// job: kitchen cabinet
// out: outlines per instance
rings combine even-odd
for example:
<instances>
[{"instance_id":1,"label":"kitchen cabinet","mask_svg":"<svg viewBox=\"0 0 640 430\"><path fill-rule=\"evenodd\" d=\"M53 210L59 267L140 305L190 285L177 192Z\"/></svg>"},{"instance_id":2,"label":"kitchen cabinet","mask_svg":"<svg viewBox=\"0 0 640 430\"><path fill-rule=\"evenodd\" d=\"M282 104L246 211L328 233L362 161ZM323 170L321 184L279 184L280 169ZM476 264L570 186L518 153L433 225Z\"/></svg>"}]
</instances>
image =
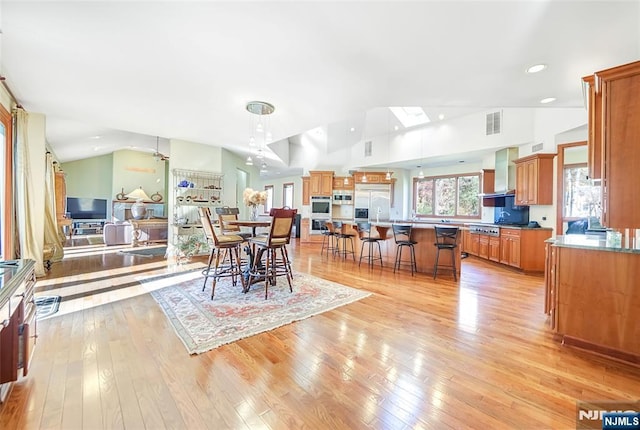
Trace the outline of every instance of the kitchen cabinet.
<instances>
[{"instance_id":1,"label":"kitchen cabinet","mask_svg":"<svg viewBox=\"0 0 640 430\"><path fill-rule=\"evenodd\" d=\"M488 259L489 257L489 236L487 235L479 234L478 237L478 252L477 256L481 258Z\"/></svg>"},{"instance_id":2,"label":"kitchen cabinet","mask_svg":"<svg viewBox=\"0 0 640 430\"><path fill-rule=\"evenodd\" d=\"M310 171L310 196L332 196L333 182L334 171Z\"/></svg>"},{"instance_id":3,"label":"kitchen cabinet","mask_svg":"<svg viewBox=\"0 0 640 430\"><path fill-rule=\"evenodd\" d=\"M553 204L553 159L556 154L535 154L515 160L516 170L516 186L515 201L517 205L549 205Z\"/></svg>"},{"instance_id":4,"label":"kitchen cabinet","mask_svg":"<svg viewBox=\"0 0 640 430\"><path fill-rule=\"evenodd\" d=\"M482 194L490 194L494 193L495 189L495 169L483 169L481 174ZM482 205L485 207L495 207L499 200L494 198L482 198Z\"/></svg>"},{"instance_id":5,"label":"kitchen cabinet","mask_svg":"<svg viewBox=\"0 0 640 430\"><path fill-rule=\"evenodd\" d=\"M544 310L545 314L549 315L549 321L551 328L555 330L557 325L556 315L557 283L557 248L549 242L546 243L545 252L546 259L545 264L545 305Z\"/></svg>"},{"instance_id":6,"label":"kitchen cabinet","mask_svg":"<svg viewBox=\"0 0 640 430\"><path fill-rule=\"evenodd\" d=\"M346 176L348 177L334 177L333 180L333 190L354 190L354 182L353 178Z\"/></svg>"},{"instance_id":7,"label":"kitchen cabinet","mask_svg":"<svg viewBox=\"0 0 640 430\"><path fill-rule=\"evenodd\" d=\"M600 130L602 138L602 198L603 206L602 223L608 228L640 228L640 201L635 185L640 183L640 152L638 144L640 137L640 100L637 95L640 94L640 61L601 71L595 73L595 81L600 84L602 103L599 125L597 117L593 119L593 126L596 131ZM589 120L598 114L597 104L592 107L595 112L589 112Z\"/></svg>"},{"instance_id":8,"label":"kitchen cabinet","mask_svg":"<svg viewBox=\"0 0 640 430\"><path fill-rule=\"evenodd\" d=\"M356 184L366 183L385 184L391 184L396 181L394 178L386 179L387 172L355 172L353 176L354 180ZM366 174L366 182L362 180Z\"/></svg>"},{"instance_id":9,"label":"kitchen cabinet","mask_svg":"<svg viewBox=\"0 0 640 430\"><path fill-rule=\"evenodd\" d=\"M492 261L499 262L500 260L500 249L501 243L499 237L489 236L488 253L488 259Z\"/></svg>"},{"instance_id":10,"label":"kitchen cabinet","mask_svg":"<svg viewBox=\"0 0 640 430\"><path fill-rule=\"evenodd\" d=\"M515 229L501 228L500 245L500 255L499 262L518 268L521 268L521 230Z\"/></svg>"},{"instance_id":11,"label":"kitchen cabinet","mask_svg":"<svg viewBox=\"0 0 640 430\"><path fill-rule=\"evenodd\" d=\"M306 176L302 177L302 205L310 205L310 178L309 176Z\"/></svg>"},{"instance_id":12,"label":"kitchen cabinet","mask_svg":"<svg viewBox=\"0 0 640 430\"><path fill-rule=\"evenodd\" d=\"M583 77L583 81L587 87L588 101L588 174L590 179L602 179L603 147L602 140L602 92L596 86L595 75Z\"/></svg>"},{"instance_id":13,"label":"kitchen cabinet","mask_svg":"<svg viewBox=\"0 0 640 430\"><path fill-rule=\"evenodd\" d=\"M0 290L0 402L4 401L10 390L11 383L15 382L21 377L27 376L37 337L36 308L33 297L36 280L33 260L10 260L0 262L0 266L4 277L3 284Z\"/></svg>"}]
</instances>

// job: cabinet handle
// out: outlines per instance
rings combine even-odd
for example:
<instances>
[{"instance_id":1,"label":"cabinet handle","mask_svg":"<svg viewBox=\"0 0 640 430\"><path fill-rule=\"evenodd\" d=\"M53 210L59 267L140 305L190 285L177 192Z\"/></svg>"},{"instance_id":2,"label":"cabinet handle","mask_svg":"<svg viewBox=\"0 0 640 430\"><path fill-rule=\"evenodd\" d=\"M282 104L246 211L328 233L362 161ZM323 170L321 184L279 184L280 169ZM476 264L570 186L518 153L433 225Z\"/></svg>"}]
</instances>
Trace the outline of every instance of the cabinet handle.
<instances>
[{"instance_id":1,"label":"cabinet handle","mask_svg":"<svg viewBox=\"0 0 640 430\"><path fill-rule=\"evenodd\" d=\"M4 327L8 327L10 323L10 320L8 319L6 319L2 321L2 326Z\"/></svg>"}]
</instances>

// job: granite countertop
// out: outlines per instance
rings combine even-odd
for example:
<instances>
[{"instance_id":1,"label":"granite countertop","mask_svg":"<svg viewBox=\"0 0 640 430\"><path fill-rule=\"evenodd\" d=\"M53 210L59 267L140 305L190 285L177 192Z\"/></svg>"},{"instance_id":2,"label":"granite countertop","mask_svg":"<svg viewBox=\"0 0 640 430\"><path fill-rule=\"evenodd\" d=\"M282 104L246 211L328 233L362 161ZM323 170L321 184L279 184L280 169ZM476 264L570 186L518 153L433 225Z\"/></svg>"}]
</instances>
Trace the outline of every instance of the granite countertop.
<instances>
[{"instance_id":1,"label":"granite countertop","mask_svg":"<svg viewBox=\"0 0 640 430\"><path fill-rule=\"evenodd\" d=\"M547 230L551 231L554 228L546 227L529 227L526 225L519 225L497 224L493 223L475 222L467 222L463 225L466 227L473 225L478 225L490 227L494 227L514 229L529 230Z\"/></svg>"},{"instance_id":2,"label":"granite countertop","mask_svg":"<svg viewBox=\"0 0 640 430\"><path fill-rule=\"evenodd\" d=\"M550 238L545 241L559 247L574 248L597 250L614 252L618 252L640 254L640 248L635 249L622 247L620 248L607 246L606 239L598 235L580 234L571 235L557 236L554 238ZM623 240L623 247L624 245L624 238Z\"/></svg>"}]
</instances>

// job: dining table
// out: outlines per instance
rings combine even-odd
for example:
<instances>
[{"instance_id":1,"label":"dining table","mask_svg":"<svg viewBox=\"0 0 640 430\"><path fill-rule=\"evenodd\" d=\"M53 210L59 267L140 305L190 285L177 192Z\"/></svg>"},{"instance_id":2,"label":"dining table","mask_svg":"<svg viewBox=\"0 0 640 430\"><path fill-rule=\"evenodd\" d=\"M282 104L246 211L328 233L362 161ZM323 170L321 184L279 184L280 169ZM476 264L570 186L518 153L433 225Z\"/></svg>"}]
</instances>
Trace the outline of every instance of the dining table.
<instances>
[{"instance_id":1,"label":"dining table","mask_svg":"<svg viewBox=\"0 0 640 430\"><path fill-rule=\"evenodd\" d=\"M242 227L250 227L252 230L252 236L256 237L256 229L259 227L271 227L271 220L264 220L224 220L225 224L236 225Z\"/></svg>"}]
</instances>

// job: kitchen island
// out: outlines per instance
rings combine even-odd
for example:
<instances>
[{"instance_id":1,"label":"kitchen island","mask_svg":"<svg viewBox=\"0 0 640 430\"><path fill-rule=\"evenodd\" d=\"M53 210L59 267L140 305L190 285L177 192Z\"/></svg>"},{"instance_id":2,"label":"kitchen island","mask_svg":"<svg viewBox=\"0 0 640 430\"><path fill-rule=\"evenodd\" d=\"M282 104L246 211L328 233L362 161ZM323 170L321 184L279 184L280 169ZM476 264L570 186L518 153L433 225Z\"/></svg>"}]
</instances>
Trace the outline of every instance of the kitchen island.
<instances>
[{"instance_id":1,"label":"kitchen island","mask_svg":"<svg viewBox=\"0 0 640 430\"><path fill-rule=\"evenodd\" d=\"M547 261L545 273L546 292L545 311L550 317L550 325L561 342L640 365L640 325L637 320L640 313L640 249L606 247L606 242L602 237L587 235L566 235L547 240Z\"/></svg>"},{"instance_id":2,"label":"kitchen island","mask_svg":"<svg viewBox=\"0 0 640 430\"><path fill-rule=\"evenodd\" d=\"M418 272L427 273L432 273L435 262L436 255L435 238L435 226L452 227L458 227L461 229L458 239L458 244L461 244L462 232L463 227L450 223L438 224L410 221L396 221L392 222L372 222L371 224L379 236L385 240L380 241L382 256L382 260L385 267L393 267L395 259L397 247L394 239L392 227L393 224L412 225L412 239L418 243L415 246L416 263ZM356 223L352 222L345 222L343 231L349 231L355 233L355 257L357 261L360 255L361 243L357 235ZM439 262L441 268L447 266L451 266L449 252L441 254ZM401 270L409 270L409 253L405 251L402 255L402 261ZM457 271L460 275L461 259L461 250L459 246L454 253L455 254ZM442 273L445 277L447 272L443 270ZM365 256L368 251L365 245Z\"/></svg>"}]
</instances>

